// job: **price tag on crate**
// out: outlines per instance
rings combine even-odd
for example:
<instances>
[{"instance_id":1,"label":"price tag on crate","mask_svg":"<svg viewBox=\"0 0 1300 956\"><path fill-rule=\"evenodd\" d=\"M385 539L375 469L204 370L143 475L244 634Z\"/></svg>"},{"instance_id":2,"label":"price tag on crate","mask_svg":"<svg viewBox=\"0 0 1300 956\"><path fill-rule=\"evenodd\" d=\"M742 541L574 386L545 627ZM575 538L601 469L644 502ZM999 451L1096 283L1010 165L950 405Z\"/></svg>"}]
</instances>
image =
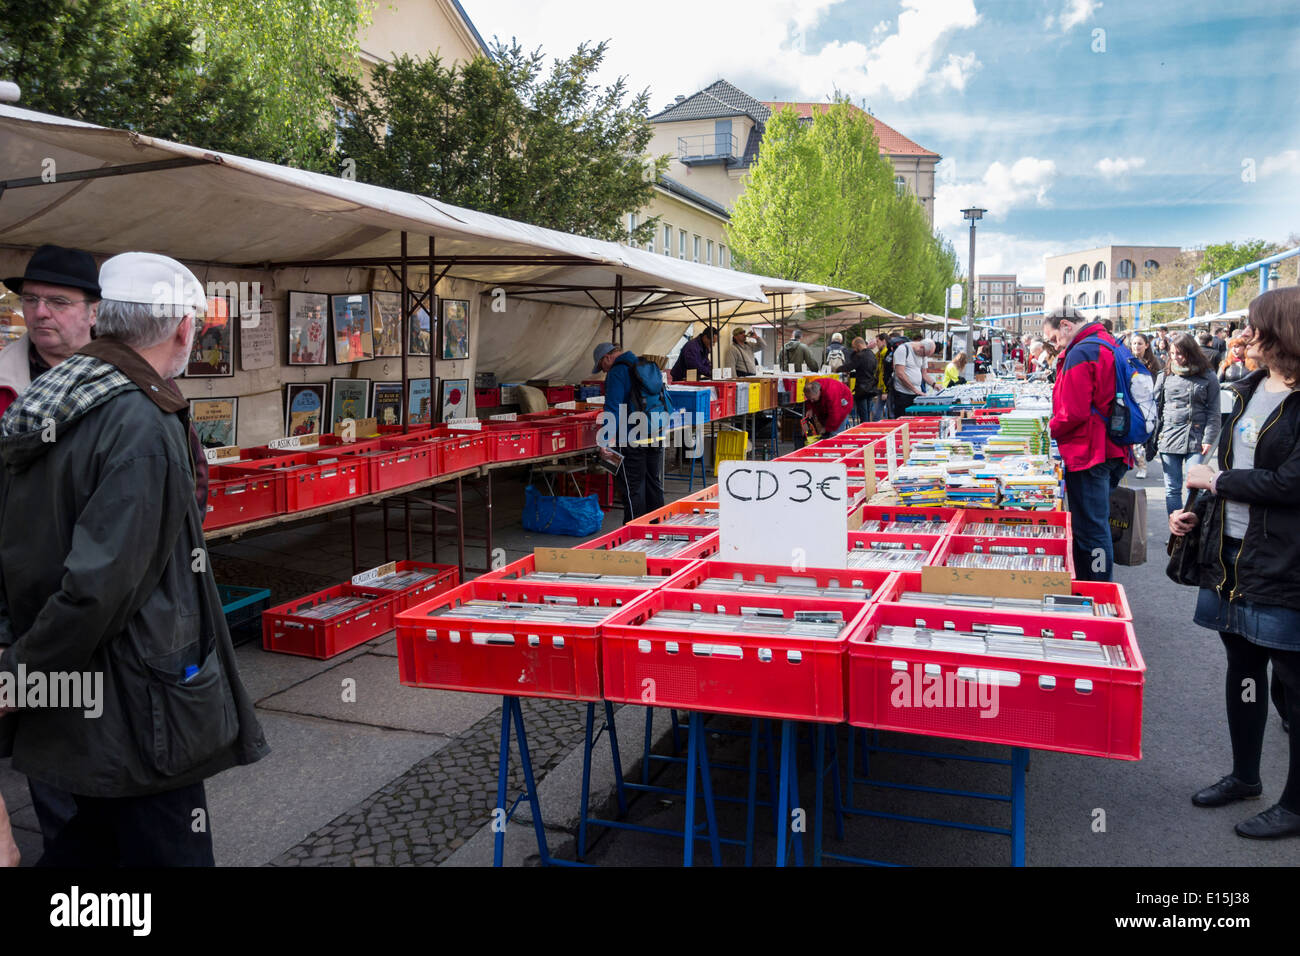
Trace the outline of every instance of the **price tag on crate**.
<instances>
[{"instance_id":1,"label":"price tag on crate","mask_svg":"<svg viewBox=\"0 0 1300 956\"><path fill-rule=\"evenodd\" d=\"M447 419L445 424L450 428L454 429L478 431L482 429L482 422L478 419L457 418Z\"/></svg>"},{"instance_id":2,"label":"price tag on crate","mask_svg":"<svg viewBox=\"0 0 1300 956\"><path fill-rule=\"evenodd\" d=\"M316 448L319 444L319 434L301 436L292 436L273 440L268 443L268 448L276 450L289 450L303 448Z\"/></svg>"},{"instance_id":3,"label":"price tag on crate","mask_svg":"<svg viewBox=\"0 0 1300 956\"><path fill-rule=\"evenodd\" d=\"M369 437L378 433L378 423L377 418L372 417L363 419L345 419L339 422L333 429L333 434L347 443L355 442L358 437Z\"/></svg>"},{"instance_id":4,"label":"price tag on crate","mask_svg":"<svg viewBox=\"0 0 1300 956\"><path fill-rule=\"evenodd\" d=\"M396 573L396 561L392 561L387 563L360 573L352 577L351 582L354 586L364 586L372 583L380 578Z\"/></svg>"},{"instance_id":5,"label":"price tag on crate","mask_svg":"<svg viewBox=\"0 0 1300 956\"><path fill-rule=\"evenodd\" d=\"M518 418L518 413L500 413L489 416L489 420L496 421L516 421Z\"/></svg>"},{"instance_id":6,"label":"price tag on crate","mask_svg":"<svg viewBox=\"0 0 1300 956\"><path fill-rule=\"evenodd\" d=\"M573 572L616 575L645 576L648 572L645 552L589 549L574 549L539 547L534 550L535 569L540 572Z\"/></svg>"},{"instance_id":7,"label":"price tag on crate","mask_svg":"<svg viewBox=\"0 0 1300 956\"><path fill-rule=\"evenodd\" d=\"M892 481L895 476L896 466L896 450L894 433L890 432L886 436L887 471L889 479Z\"/></svg>"},{"instance_id":8,"label":"price tag on crate","mask_svg":"<svg viewBox=\"0 0 1300 956\"><path fill-rule=\"evenodd\" d=\"M240 461L240 448L236 446L225 446L221 447L204 449L206 461L209 465L232 464Z\"/></svg>"},{"instance_id":9,"label":"price tag on crate","mask_svg":"<svg viewBox=\"0 0 1300 956\"><path fill-rule=\"evenodd\" d=\"M718 483L720 546L718 560L772 565L800 570L808 567L845 568L847 556L848 471L843 463L804 461L722 462Z\"/></svg>"},{"instance_id":10,"label":"price tag on crate","mask_svg":"<svg viewBox=\"0 0 1300 956\"><path fill-rule=\"evenodd\" d=\"M576 401L565 401L557 403L554 407L557 409L566 410L577 410L577 402Z\"/></svg>"}]
</instances>

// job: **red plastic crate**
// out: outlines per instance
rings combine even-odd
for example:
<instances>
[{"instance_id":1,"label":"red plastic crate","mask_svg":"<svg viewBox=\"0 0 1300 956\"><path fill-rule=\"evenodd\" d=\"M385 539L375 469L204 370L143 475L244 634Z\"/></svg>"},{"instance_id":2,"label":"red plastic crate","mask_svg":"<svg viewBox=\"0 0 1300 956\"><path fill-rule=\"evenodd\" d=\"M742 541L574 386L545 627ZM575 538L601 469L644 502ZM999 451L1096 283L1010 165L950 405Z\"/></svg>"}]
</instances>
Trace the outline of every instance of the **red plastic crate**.
<instances>
[{"instance_id":1,"label":"red plastic crate","mask_svg":"<svg viewBox=\"0 0 1300 956\"><path fill-rule=\"evenodd\" d=\"M567 496L586 497L595 494L600 506L605 509L613 509L614 491L613 476L602 471L598 473L590 472L580 473L570 476L578 483L578 491L574 490L571 483L567 480L557 484L556 490L557 494Z\"/></svg>"},{"instance_id":2,"label":"red plastic crate","mask_svg":"<svg viewBox=\"0 0 1300 956\"><path fill-rule=\"evenodd\" d=\"M457 429L450 429L440 426L440 430L434 430L434 440L440 445L439 460L442 475L467 470L488 462L488 436L486 432Z\"/></svg>"},{"instance_id":3,"label":"red plastic crate","mask_svg":"<svg viewBox=\"0 0 1300 956\"><path fill-rule=\"evenodd\" d=\"M699 384L713 388L717 397L711 404L711 418L731 417L737 414L737 383L733 381L724 381L708 380ZM712 410L716 406L721 414L713 415Z\"/></svg>"},{"instance_id":4,"label":"red plastic crate","mask_svg":"<svg viewBox=\"0 0 1300 956\"><path fill-rule=\"evenodd\" d=\"M1117 583L1073 580L1070 584L1069 593L1074 595L1092 598L1095 602L1114 605L1116 612L1115 617L1105 619L1133 621L1133 614L1123 586ZM902 603L901 596L904 592L918 592L923 591L921 572L902 572L897 574L895 579L886 586L877 597L879 603Z\"/></svg>"},{"instance_id":5,"label":"red plastic crate","mask_svg":"<svg viewBox=\"0 0 1300 956\"><path fill-rule=\"evenodd\" d=\"M536 457L538 453L538 430L526 422L510 422L485 423L483 431L487 436L488 460L494 462Z\"/></svg>"},{"instance_id":6,"label":"red plastic crate","mask_svg":"<svg viewBox=\"0 0 1300 956\"><path fill-rule=\"evenodd\" d=\"M809 568L796 571L788 567L706 559L691 562L665 583L665 587L674 590L689 590L697 588L703 581L710 579L727 579L747 582L800 584L819 587L863 587L872 591L869 601L879 600L881 595L898 593L890 584L896 573L866 569L843 569Z\"/></svg>"},{"instance_id":7,"label":"red plastic crate","mask_svg":"<svg viewBox=\"0 0 1300 956\"><path fill-rule=\"evenodd\" d=\"M475 388L475 404L476 408L501 407L501 390L499 386L490 388Z\"/></svg>"},{"instance_id":8,"label":"red plastic crate","mask_svg":"<svg viewBox=\"0 0 1300 956\"><path fill-rule=\"evenodd\" d=\"M1072 579L1076 576L1070 542L1063 538L1035 539L965 535L949 535L932 555L928 565L936 567L946 567L949 557L958 554L970 553L981 547L988 554L991 547L1026 547L1030 556L1047 555L1063 557L1064 572ZM992 570L988 569L967 569L972 570ZM1050 574L1055 572L1040 572Z\"/></svg>"},{"instance_id":9,"label":"red plastic crate","mask_svg":"<svg viewBox=\"0 0 1300 956\"><path fill-rule=\"evenodd\" d=\"M286 512L301 511L369 494L369 472L366 463L351 456L343 455L333 460L319 452L301 452L295 454L224 466L253 477L274 469L284 475Z\"/></svg>"},{"instance_id":10,"label":"red plastic crate","mask_svg":"<svg viewBox=\"0 0 1300 956\"><path fill-rule=\"evenodd\" d=\"M562 420L553 422L542 423L538 428L538 455L558 454L573 451L579 448L578 439L581 430L579 422L570 420Z\"/></svg>"},{"instance_id":11,"label":"red plastic crate","mask_svg":"<svg viewBox=\"0 0 1300 956\"><path fill-rule=\"evenodd\" d=\"M1140 760L1142 700L1145 667L1131 622L1100 619L873 603L864 627L850 637L848 667L849 723L859 726L1128 760ZM1047 627L1059 638L1081 632L1087 640L1123 647L1129 666L1123 668L882 645L873 642L878 628L885 625L970 630L975 624L1015 626L1036 637Z\"/></svg>"},{"instance_id":12,"label":"red plastic crate","mask_svg":"<svg viewBox=\"0 0 1300 956\"><path fill-rule=\"evenodd\" d=\"M574 386L568 385L559 386L539 385L538 387L543 393L548 403L552 405L562 402L574 401L576 390Z\"/></svg>"},{"instance_id":13,"label":"red plastic crate","mask_svg":"<svg viewBox=\"0 0 1300 956\"><path fill-rule=\"evenodd\" d=\"M389 592L345 584L341 584L267 610L262 617L264 650L320 659L327 659L392 630L397 595ZM302 617L300 612L342 595L372 598L367 604L341 615L325 620Z\"/></svg>"},{"instance_id":14,"label":"red plastic crate","mask_svg":"<svg viewBox=\"0 0 1300 956\"><path fill-rule=\"evenodd\" d=\"M846 717L844 667L847 638L864 624L870 603L672 590L666 588L650 593L607 619L602 630L605 698L612 701L733 714L836 723ZM744 608L778 609L783 617L791 618L796 610L840 611L846 624L837 637L826 639L753 634L692 632L685 634L640 626L653 615L665 610L741 613Z\"/></svg>"},{"instance_id":15,"label":"red plastic crate","mask_svg":"<svg viewBox=\"0 0 1300 956\"><path fill-rule=\"evenodd\" d=\"M433 426L424 423L406 426L400 425L378 425L378 432L381 438L403 437L416 435L423 432L429 432Z\"/></svg>"},{"instance_id":16,"label":"red plastic crate","mask_svg":"<svg viewBox=\"0 0 1300 956\"><path fill-rule=\"evenodd\" d=\"M459 586L459 566L404 560L396 562L396 572L418 569L436 572L433 578L396 593L394 614L426 602L441 594Z\"/></svg>"},{"instance_id":17,"label":"red plastic crate","mask_svg":"<svg viewBox=\"0 0 1300 956\"><path fill-rule=\"evenodd\" d=\"M857 510L862 514L863 521L903 522L944 521L948 522L948 529L942 534L951 534L960 509L940 506L895 506L891 505L873 506L869 505Z\"/></svg>"},{"instance_id":18,"label":"red plastic crate","mask_svg":"<svg viewBox=\"0 0 1300 956\"><path fill-rule=\"evenodd\" d=\"M958 509L958 515L950 533L965 535L962 529L971 524L986 523L1013 525L1025 525L1048 526L1058 529L1056 534L1068 541L1072 540L1072 522L1070 513L1061 511L1035 511L1016 509ZM1039 540L1030 538L1020 540Z\"/></svg>"},{"instance_id":19,"label":"red plastic crate","mask_svg":"<svg viewBox=\"0 0 1300 956\"><path fill-rule=\"evenodd\" d=\"M208 530L249 522L283 513L286 509L284 474L277 472L256 476L230 471L231 466L210 466L207 504L203 527Z\"/></svg>"},{"instance_id":20,"label":"red plastic crate","mask_svg":"<svg viewBox=\"0 0 1300 956\"><path fill-rule=\"evenodd\" d=\"M396 616L399 678L406 685L505 695L594 701L602 699L599 626L533 621L498 621L474 617L471 609L458 616L431 617L430 613L446 608L459 608L467 601L477 599L542 605L556 603L553 598L584 606L608 606L613 611L645 593L637 589L562 586L557 584L527 585L516 581L475 579Z\"/></svg>"},{"instance_id":21,"label":"red plastic crate","mask_svg":"<svg viewBox=\"0 0 1300 956\"><path fill-rule=\"evenodd\" d=\"M718 498L718 486L716 483L701 490L678 499L678 501L684 502L689 501L716 501Z\"/></svg>"},{"instance_id":22,"label":"red plastic crate","mask_svg":"<svg viewBox=\"0 0 1300 956\"><path fill-rule=\"evenodd\" d=\"M629 524L639 526L663 526L667 527L678 526L706 528L710 530L717 530L719 502L715 499L711 501L689 501L679 500L647 513L633 519ZM702 517L708 515L712 515L712 523L707 525L690 523L688 519Z\"/></svg>"},{"instance_id":23,"label":"red plastic crate","mask_svg":"<svg viewBox=\"0 0 1300 956\"><path fill-rule=\"evenodd\" d=\"M531 574L535 569L535 556L530 554L498 569L485 573L474 579L477 581L502 580L522 583L536 586L542 582L531 582L524 579L524 575ZM659 586L671 577L696 562L692 559L660 558L647 557L647 574L662 579ZM618 585L601 584L598 580L583 584L592 587L618 587Z\"/></svg>"},{"instance_id":24,"label":"red plastic crate","mask_svg":"<svg viewBox=\"0 0 1300 956\"><path fill-rule=\"evenodd\" d=\"M576 448L591 448L597 446L597 439L600 429L600 411L590 411L588 412L579 412L570 416L576 423L575 438Z\"/></svg>"},{"instance_id":25,"label":"red plastic crate","mask_svg":"<svg viewBox=\"0 0 1300 956\"><path fill-rule=\"evenodd\" d=\"M432 477L437 455L431 447L407 444L393 450L376 447L358 448L354 445L348 445L327 451L312 453L317 460L354 460L363 464L368 473L369 488L371 492L380 492L427 480Z\"/></svg>"},{"instance_id":26,"label":"red plastic crate","mask_svg":"<svg viewBox=\"0 0 1300 956\"><path fill-rule=\"evenodd\" d=\"M674 554L667 556L676 559L691 559L707 557L718 552L718 530L709 528L625 525L605 534L573 547L580 549L610 550L635 538L654 539L665 537L684 537L690 539L690 544Z\"/></svg>"}]
</instances>

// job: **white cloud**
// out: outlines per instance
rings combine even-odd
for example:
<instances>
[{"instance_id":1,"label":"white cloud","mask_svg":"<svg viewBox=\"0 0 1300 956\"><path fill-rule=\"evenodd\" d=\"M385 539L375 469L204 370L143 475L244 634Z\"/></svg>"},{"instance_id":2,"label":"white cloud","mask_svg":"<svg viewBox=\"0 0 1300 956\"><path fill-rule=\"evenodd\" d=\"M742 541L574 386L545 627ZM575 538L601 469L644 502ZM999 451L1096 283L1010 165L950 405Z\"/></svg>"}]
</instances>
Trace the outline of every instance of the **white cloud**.
<instances>
[{"instance_id":1,"label":"white cloud","mask_svg":"<svg viewBox=\"0 0 1300 956\"><path fill-rule=\"evenodd\" d=\"M678 94L690 95L722 76L759 99L792 98L821 101L838 89L857 101L864 97L888 97L903 101L923 89L963 90L980 63L973 51L948 52L948 41L956 32L976 26L979 17L973 0L899 0L897 16L882 18L863 40L835 40L814 50L806 39L830 13L853 9L847 0L749 0L738 17L735 5L667 0L648 18L643 7L598 0L567 0L562 18L554 15L554 6L521 0L475 1L467 4L469 14L484 37L517 37L525 49L540 47L550 56L571 53L578 42L572 24L581 23L583 37L612 40L599 81L605 84L626 75L630 90L651 89L651 112L660 110Z\"/></svg>"},{"instance_id":2,"label":"white cloud","mask_svg":"<svg viewBox=\"0 0 1300 956\"><path fill-rule=\"evenodd\" d=\"M1125 158L1119 157L1113 158L1105 157L1095 164L1096 170L1103 176L1107 178L1114 178L1144 167L1146 161L1144 157L1129 157Z\"/></svg>"},{"instance_id":3,"label":"white cloud","mask_svg":"<svg viewBox=\"0 0 1300 956\"><path fill-rule=\"evenodd\" d=\"M1258 172L1259 176L1268 176L1278 172L1296 174L1300 174L1300 150L1285 150L1278 154L1267 157L1260 162Z\"/></svg>"},{"instance_id":4,"label":"white cloud","mask_svg":"<svg viewBox=\"0 0 1300 956\"><path fill-rule=\"evenodd\" d=\"M1103 4L1097 0L1068 0L1059 16L1059 24L1062 32L1067 33L1075 27L1085 23ZM1049 16L1047 26L1051 28L1051 17Z\"/></svg>"},{"instance_id":5,"label":"white cloud","mask_svg":"<svg viewBox=\"0 0 1300 956\"><path fill-rule=\"evenodd\" d=\"M978 181L939 183L936 188L935 211L935 225L940 228L962 224L961 209L971 206L985 207L987 219L1003 219L1012 209L1028 205L1041 206L1048 205L1047 192L1056 176L1055 162L1029 156L1018 159L1010 167L1000 162L993 162Z\"/></svg>"}]
</instances>

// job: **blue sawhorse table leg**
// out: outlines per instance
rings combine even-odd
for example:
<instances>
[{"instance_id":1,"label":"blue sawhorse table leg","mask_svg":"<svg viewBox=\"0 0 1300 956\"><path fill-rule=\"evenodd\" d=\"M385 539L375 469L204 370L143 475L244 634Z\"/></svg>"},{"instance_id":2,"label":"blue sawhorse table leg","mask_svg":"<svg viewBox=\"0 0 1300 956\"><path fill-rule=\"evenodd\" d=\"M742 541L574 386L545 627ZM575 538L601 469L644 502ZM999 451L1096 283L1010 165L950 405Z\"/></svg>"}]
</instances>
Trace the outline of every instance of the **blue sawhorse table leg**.
<instances>
[{"instance_id":1,"label":"blue sawhorse table leg","mask_svg":"<svg viewBox=\"0 0 1300 956\"><path fill-rule=\"evenodd\" d=\"M703 714L691 713L688 729L687 786L686 793L686 821L684 829L684 866L693 866L694 852L696 786L697 773L701 776L712 861L715 866L721 866L721 859L707 750L707 739L704 728Z\"/></svg>"},{"instance_id":2,"label":"blue sawhorse table leg","mask_svg":"<svg viewBox=\"0 0 1300 956\"><path fill-rule=\"evenodd\" d=\"M526 736L519 697L507 696L503 697L499 763L497 807L494 813L494 867L503 866L505 825L522 799L526 797L529 801L537 844L542 865L564 864L568 861L553 860L549 853ZM507 811L506 805L509 770L509 750L512 721L525 781L525 791Z\"/></svg>"},{"instance_id":3,"label":"blue sawhorse table leg","mask_svg":"<svg viewBox=\"0 0 1300 956\"><path fill-rule=\"evenodd\" d=\"M796 866L803 866L803 853L802 828L791 841L793 809L801 811L801 819L806 822L806 810L800 806L798 787L797 735L794 721L783 720L781 730L780 778L779 784L777 842L777 867L785 867L788 861L789 845L792 841Z\"/></svg>"},{"instance_id":4,"label":"blue sawhorse table leg","mask_svg":"<svg viewBox=\"0 0 1300 956\"><path fill-rule=\"evenodd\" d=\"M579 829L576 852L578 860L584 859L587 847L587 827L589 819L591 766L595 743L594 726L595 702L587 702L584 755ZM604 701L605 731L609 739L616 786L616 792L620 820L627 812L628 806L623 777L612 703Z\"/></svg>"}]
</instances>

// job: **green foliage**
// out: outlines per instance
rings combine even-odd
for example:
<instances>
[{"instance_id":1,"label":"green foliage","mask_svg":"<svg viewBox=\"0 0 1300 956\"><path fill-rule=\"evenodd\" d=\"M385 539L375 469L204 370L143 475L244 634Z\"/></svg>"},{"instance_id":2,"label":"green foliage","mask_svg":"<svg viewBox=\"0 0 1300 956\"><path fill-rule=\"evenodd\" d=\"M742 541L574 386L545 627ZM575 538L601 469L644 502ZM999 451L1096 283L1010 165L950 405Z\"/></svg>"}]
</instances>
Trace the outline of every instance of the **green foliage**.
<instances>
[{"instance_id":1,"label":"green foliage","mask_svg":"<svg viewBox=\"0 0 1300 956\"><path fill-rule=\"evenodd\" d=\"M1239 243L1229 242L1210 245L1206 247L1201 261L1203 270L1216 276L1266 257L1280 251L1281 247L1263 240L1251 239ZM1242 275L1229 280L1230 291L1239 289L1248 276ZM1254 283L1258 287L1257 276Z\"/></svg>"},{"instance_id":2,"label":"green foliage","mask_svg":"<svg viewBox=\"0 0 1300 956\"><path fill-rule=\"evenodd\" d=\"M932 232L920 203L910 194L895 191L893 165L880 153L873 126L866 115L841 99L808 123L800 121L790 108L769 118L759 154L746 189L733 208L729 232L734 255L743 268L787 279L821 283L866 293L875 301L898 312L942 312L945 288L955 280L956 258L950 245Z\"/></svg>"},{"instance_id":3,"label":"green foliage","mask_svg":"<svg viewBox=\"0 0 1300 956\"><path fill-rule=\"evenodd\" d=\"M437 56L420 59L403 56L376 69L369 86L348 75L336 77L335 92L342 116L335 169L353 159L357 179L555 229L615 241L628 240L626 216L651 202L655 177L667 168L667 156L648 161L644 156L653 132L646 121L648 98L646 91L629 99L623 79L602 90L592 80L605 56L606 44L582 45L569 57L557 60L544 76L542 52L525 53L518 44L495 46L493 58L480 57L454 67L444 66ZM641 244L655 237L658 219L640 224L631 238Z\"/></svg>"},{"instance_id":4,"label":"green foliage","mask_svg":"<svg viewBox=\"0 0 1300 956\"><path fill-rule=\"evenodd\" d=\"M23 107L194 145L282 163L321 168L330 155L330 73L345 70L358 51L356 34L364 19L355 0L263 0L255 4L221 0L8 0L0 25L0 74L20 84Z\"/></svg>"}]
</instances>

